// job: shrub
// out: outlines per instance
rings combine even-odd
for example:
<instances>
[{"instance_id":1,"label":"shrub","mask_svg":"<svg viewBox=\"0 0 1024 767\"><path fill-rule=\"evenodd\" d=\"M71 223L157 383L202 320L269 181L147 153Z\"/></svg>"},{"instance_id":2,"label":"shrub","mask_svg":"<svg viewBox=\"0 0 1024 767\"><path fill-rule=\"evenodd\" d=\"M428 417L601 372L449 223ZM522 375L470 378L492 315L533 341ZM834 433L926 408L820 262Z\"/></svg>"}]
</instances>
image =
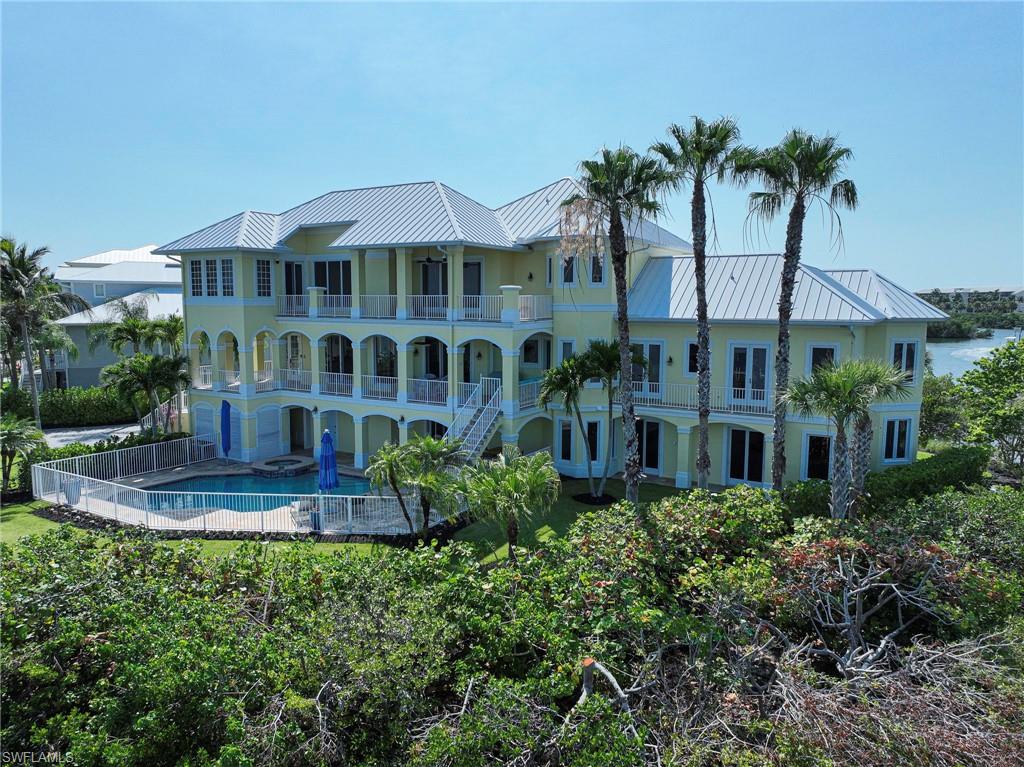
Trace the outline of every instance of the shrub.
<instances>
[{"instance_id":1,"label":"shrub","mask_svg":"<svg viewBox=\"0 0 1024 767\"><path fill-rule=\"evenodd\" d=\"M114 390L101 387L73 387L66 389L48 389L40 392L40 415L43 428L116 424L135 422L136 418L131 402L123 399ZM14 389L7 383L0 394L0 411L29 418L33 417L30 392L24 388Z\"/></svg>"},{"instance_id":2,"label":"shrub","mask_svg":"<svg viewBox=\"0 0 1024 767\"><path fill-rule=\"evenodd\" d=\"M980 483L990 459L990 451L984 447L961 447L947 450L927 459L869 474L865 483L866 498L864 508L868 510L876 510L912 499L919 498L950 488L961 488Z\"/></svg>"},{"instance_id":3,"label":"shrub","mask_svg":"<svg viewBox=\"0 0 1024 767\"><path fill-rule=\"evenodd\" d=\"M33 414L31 402L31 396L28 391L22 388L15 389L10 383L5 383L0 391L0 411L5 415L13 415L24 418L32 418Z\"/></svg>"},{"instance_id":4,"label":"shrub","mask_svg":"<svg viewBox=\"0 0 1024 767\"><path fill-rule=\"evenodd\" d=\"M830 500L830 483L825 480L813 479L787 484L782 491L782 498L791 519L815 516L829 516Z\"/></svg>"}]
</instances>

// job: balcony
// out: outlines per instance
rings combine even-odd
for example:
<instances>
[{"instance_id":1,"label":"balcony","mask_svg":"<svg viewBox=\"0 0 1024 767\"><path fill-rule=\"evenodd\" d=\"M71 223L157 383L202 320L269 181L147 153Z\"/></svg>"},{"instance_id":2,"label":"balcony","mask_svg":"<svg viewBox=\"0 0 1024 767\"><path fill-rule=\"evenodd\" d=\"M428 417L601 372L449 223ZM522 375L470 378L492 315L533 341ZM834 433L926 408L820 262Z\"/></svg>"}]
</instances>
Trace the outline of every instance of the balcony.
<instances>
[{"instance_id":1,"label":"balcony","mask_svg":"<svg viewBox=\"0 0 1024 767\"><path fill-rule=\"evenodd\" d=\"M407 316L412 319L447 320L449 307L449 297L445 295L408 295L407 300Z\"/></svg>"},{"instance_id":2,"label":"balcony","mask_svg":"<svg viewBox=\"0 0 1024 767\"><path fill-rule=\"evenodd\" d=\"M321 394L332 396L348 397L352 397L353 393L353 377L352 373L320 372L320 390Z\"/></svg>"},{"instance_id":3,"label":"balcony","mask_svg":"<svg viewBox=\"0 0 1024 767\"><path fill-rule=\"evenodd\" d=\"M285 368L277 371L277 388L281 390L303 392L310 392L312 381L312 371L307 369Z\"/></svg>"},{"instance_id":4,"label":"balcony","mask_svg":"<svg viewBox=\"0 0 1024 767\"><path fill-rule=\"evenodd\" d=\"M693 384L670 384L633 381L633 397L635 405L645 407L697 411L698 403L698 386ZM716 413L754 415L771 415L773 411L773 404L770 392L763 389L736 389L725 386L711 386L711 412Z\"/></svg>"},{"instance_id":5,"label":"balcony","mask_svg":"<svg viewBox=\"0 0 1024 767\"><path fill-rule=\"evenodd\" d=\"M361 378L362 387L361 391L364 399L395 401L398 399L398 378L396 377L369 375L362 375Z\"/></svg>"},{"instance_id":6,"label":"balcony","mask_svg":"<svg viewBox=\"0 0 1024 767\"><path fill-rule=\"evenodd\" d=\"M533 409L539 407L538 402L542 380L540 378L520 382L519 387L519 409L522 411Z\"/></svg>"},{"instance_id":7,"label":"balcony","mask_svg":"<svg viewBox=\"0 0 1024 767\"><path fill-rule=\"evenodd\" d=\"M309 316L309 294L298 294L290 295L286 294L277 296L277 315L288 317L304 317Z\"/></svg>"},{"instance_id":8,"label":"balcony","mask_svg":"<svg viewBox=\"0 0 1024 767\"><path fill-rule=\"evenodd\" d=\"M196 389L212 389L213 379L213 365L200 365L197 370L197 374L193 378L192 387Z\"/></svg>"},{"instance_id":9,"label":"balcony","mask_svg":"<svg viewBox=\"0 0 1024 767\"><path fill-rule=\"evenodd\" d=\"M407 383L407 398L410 403L414 403L434 405L447 405L448 391L448 381L433 379L409 379Z\"/></svg>"},{"instance_id":10,"label":"balcony","mask_svg":"<svg viewBox=\"0 0 1024 767\"><path fill-rule=\"evenodd\" d=\"M320 317L341 318L346 318L351 317L352 309L352 295L325 295L319 297L319 304L318 313Z\"/></svg>"},{"instance_id":11,"label":"balcony","mask_svg":"<svg viewBox=\"0 0 1024 767\"><path fill-rule=\"evenodd\" d=\"M396 319L397 315L397 295L363 295L359 297L360 313L361 318L368 319Z\"/></svg>"}]
</instances>

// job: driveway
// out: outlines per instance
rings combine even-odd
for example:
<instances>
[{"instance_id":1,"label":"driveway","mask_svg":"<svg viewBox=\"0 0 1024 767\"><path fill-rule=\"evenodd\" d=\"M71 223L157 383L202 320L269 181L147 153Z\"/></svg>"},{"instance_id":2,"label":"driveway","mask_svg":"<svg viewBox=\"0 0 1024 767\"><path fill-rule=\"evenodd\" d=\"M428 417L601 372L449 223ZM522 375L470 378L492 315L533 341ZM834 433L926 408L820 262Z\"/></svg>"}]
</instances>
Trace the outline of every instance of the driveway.
<instances>
[{"instance_id":1,"label":"driveway","mask_svg":"<svg viewBox=\"0 0 1024 767\"><path fill-rule=\"evenodd\" d=\"M114 435L120 437L139 432L141 427L137 424L123 424L119 425L44 429L44 435L49 447L61 447L76 442L91 444L107 439Z\"/></svg>"}]
</instances>

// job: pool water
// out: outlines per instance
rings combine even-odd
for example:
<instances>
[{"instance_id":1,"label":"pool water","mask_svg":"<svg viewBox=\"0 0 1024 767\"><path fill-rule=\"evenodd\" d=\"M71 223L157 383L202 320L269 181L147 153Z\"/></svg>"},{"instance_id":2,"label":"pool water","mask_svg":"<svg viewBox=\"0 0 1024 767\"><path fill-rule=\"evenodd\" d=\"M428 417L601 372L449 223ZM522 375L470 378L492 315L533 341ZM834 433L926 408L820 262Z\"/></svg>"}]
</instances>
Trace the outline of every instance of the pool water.
<instances>
[{"instance_id":1,"label":"pool water","mask_svg":"<svg viewBox=\"0 0 1024 767\"><path fill-rule=\"evenodd\" d=\"M278 477L266 477L255 475L220 475L179 480L147 488L148 490L194 492L277 494L316 494L318 490L318 472L309 472L298 476ZM367 493L370 487L369 482L363 478L338 475L339 486L328 492L333 495L361 495Z\"/></svg>"}]
</instances>

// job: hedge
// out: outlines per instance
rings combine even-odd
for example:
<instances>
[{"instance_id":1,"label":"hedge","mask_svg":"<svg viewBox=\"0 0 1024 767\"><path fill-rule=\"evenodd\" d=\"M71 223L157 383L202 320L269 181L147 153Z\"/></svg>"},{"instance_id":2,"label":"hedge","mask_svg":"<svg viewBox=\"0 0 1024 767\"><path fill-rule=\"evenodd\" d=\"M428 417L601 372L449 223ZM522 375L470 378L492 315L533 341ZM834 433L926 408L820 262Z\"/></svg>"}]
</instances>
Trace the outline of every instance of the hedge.
<instances>
[{"instance_id":1,"label":"hedge","mask_svg":"<svg viewBox=\"0 0 1024 767\"><path fill-rule=\"evenodd\" d=\"M972 446L948 449L932 457L908 464L870 473L865 482L864 511L875 511L906 501L920 498L951 488L961 488L980 483L990 459L988 448ZM788 485L783 492L783 499L792 518L827 514L829 506L829 482L821 480L809 480Z\"/></svg>"},{"instance_id":2,"label":"hedge","mask_svg":"<svg viewBox=\"0 0 1024 767\"><path fill-rule=\"evenodd\" d=\"M40 393L40 413L43 427L70 427L130 423L135 421L136 417L130 401L121 398L114 390L101 387L73 387L66 389L48 389ZM33 417L30 392L23 388L15 390L7 384L0 397L0 409L5 413L13 413L26 418Z\"/></svg>"}]
</instances>

